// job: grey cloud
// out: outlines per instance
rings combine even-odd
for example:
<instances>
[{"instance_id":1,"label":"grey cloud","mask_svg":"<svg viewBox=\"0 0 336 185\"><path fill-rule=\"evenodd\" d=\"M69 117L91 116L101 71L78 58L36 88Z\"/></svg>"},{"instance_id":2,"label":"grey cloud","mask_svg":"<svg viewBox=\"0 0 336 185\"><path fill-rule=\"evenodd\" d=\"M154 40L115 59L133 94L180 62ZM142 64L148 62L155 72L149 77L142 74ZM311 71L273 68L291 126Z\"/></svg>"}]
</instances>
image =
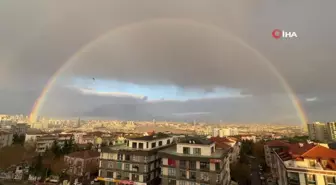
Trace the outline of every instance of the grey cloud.
<instances>
[{"instance_id":1,"label":"grey cloud","mask_svg":"<svg viewBox=\"0 0 336 185\"><path fill-rule=\"evenodd\" d=\"M99 2L83 1L37 1L21 2L9 0L0 1L0 86L1 112L28 112L44 86L53 74L80 48L96 38L114 28L136 22L155 19L188 19L207 24L211 24L236 35L266 56L288 82L291 87L303 99L317 96L321 101L307 103L303 102L309 113L315 119L331 113L334 101L322 101L324 99L333 99L336 89L333 84L335 63L335 55L336 43L331 34L336 32L335 21L335 1L326 1L320 2L312 0L287 1L265 0L255 0L246 2L216 1L173 1L161 2L153 1L131 2L103 1ZM218 85L240 89L243 93L269 97L276 93L284 93L283 89L270 70L260 62L259 58L252 52L229 39L220 39L213 31L187 24L171 23L163 24L162 22L137 28L132 31L124 31L116 37L109 37L90 51L81 56L75 66L66 70L65 74L82 75L94 75L100 78L134 82L144 84L174 84L184 88L198 88L209 92ZM295 40L274 41L270 33L274 28L298 32L299 38ZM78 100L78 107L85 107L101 105L105 102L82 98L91 103L85 106ZM215 105L229 112L236 106L228 108L226 104ZM49 105L60 111L63 105ZM262 104L258 98L254 96L255 105ZM327 112L322 111L323 107L330 107Z\"/></svg>"}]
</instances>

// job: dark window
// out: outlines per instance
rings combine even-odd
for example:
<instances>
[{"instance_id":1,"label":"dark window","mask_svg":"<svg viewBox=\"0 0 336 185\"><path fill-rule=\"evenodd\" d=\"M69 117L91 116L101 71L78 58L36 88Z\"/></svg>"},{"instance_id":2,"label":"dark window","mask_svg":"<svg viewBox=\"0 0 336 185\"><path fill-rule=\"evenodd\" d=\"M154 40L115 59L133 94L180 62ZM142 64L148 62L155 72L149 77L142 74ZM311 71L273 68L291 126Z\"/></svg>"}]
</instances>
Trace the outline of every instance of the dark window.
<instances>
[{"instance_id":1,"label":"dark window","mask_svg":"<svg viewBox=\"0 0 336 185\"><path fill-rule=\"evenodd\" d=\"M190 179L196 179L196 172L190 172Z\"/></svg>"},{"instance_id":2,"label":"dark window","mask_svg":"<svg viewBox=\"0 0 336 185\"><path fill-rule=\"evenodd\" d=\"M159 141L158 145L161 146L162 146L162 141Z\"/></svg>"},{"instance_id":3,"label":"dark window","mask_svg":"<svg viewBox=\"0 0 336 185\"><path fill-rule=\"evenodd\" d=\"M209 162L200 162L200 169L210 170L209 169L209 165L210 167Z\"/></svg>"},{"instance_id":4,"label":"dark window","mask_svg":"<svg viewBox=\"0 0 336 185\"><path fill-rule=\"evenodd\" d=\"M176 180L172 179L168 179L168 185L176 185Z\"/></svg>"},{"instance_id":5,"label":"dark window","mask_svg":"<svg viewBox=\"0 0 336 185\"><path fill-rule=\"evenodd\" d=\"M186 178L186 171L184 170L180 170L181 177Z\"/></svg>"},{"instance_id":6,"label":"dark window","mask_svg":"<svg viewBox=\"0 0 336 185\"><path fill-rule=\"evenodd\" d=\"M109 172L108 170L107 175L108 178L113 178L113 172Z\"/></svg>"},{"instance_id":7,"label":"dark window","mask_svg":"<svg viewBox=\"0 0 336 185\"><path fill-rule=\"evenodd\" d=\"M139 148L142 149L143 149L143 143L139 143Z\"/></svg>"},{"instance_id":8,"label":"dark window","mask_svg":"<svg viewBox=\"0 0 336 185\"><path fill-rule=\"evenodd\" d=\"M149 148L149 143L147 141L146 146L146 148Z\"/></svg>"},{"instance_id":9,"label":"dark window","mask_svg":"<svg viewBox=\"0 0 336 185\"><path fill-rule=\"evenodd\" d=\"M190 154L190 148L188 147L183 147L183 154Z\"/></svg>"},{"instance_id":10,"label":"dark window","mask_svg":"<svg viewBox=\"0 0 336 185\"><path fill-rule=\"evenodd\" d=\"M193 154L196 155L201 155L201 148L193 148Z\"/></svg>"},{"instance_id":11,"label":"dark window","mask_svg":"<svg viewBox=\"0 0 336 185\"><path fill-rule=\"evenodd\" d=\"M311 174L306 174L306 180L308 185L315 185L316 183L316 179L315 175Z\"/></svg>"},{"instance_id":12,"label":"dark window","mask_svg":"<svg viewBox=\"0 0 336 185\"><path fill-rule=\"evenodd\" d=\"M192 169L196 169L196 161L189 161L189 168Z\"/></svg>"},{"instance_id":13,"label":"dark window","mask_svg":"<svg viewBox=\"0 0 336 185\"><path fill-rule=\"evenodd\" d=\"M184 160L180 160L179 163L179 167L182 168L186 168L186 161Z\"/></svg>"},{"instance_id":14,"label":"dark window","mask_svg":"<svg viewBox=\"0 0 336 185\"><path fill-rule=\"evenodd\" d=\"M216 152L214 151L214 147L211 147L211 153L212 153Z\"/></svg>"},{"instance_id":15,"label":"dark window","mask_svg":"<svg viewBox=\"0 0 336 185\"><path fill-rule=\"evenodd\" d=\"M136 142L132 142L132 148L137 148L137 143Z\"/></svg>"},{"instance_id":16,"label":"dark window","mask_svg":"<svg viewBox=\"0 0 336 185\"><path fill-rule=\"evenodd\" d=\"M170 139L168 139L167 142L167 144L170 144Z\"/></svg>"},{"instance_id":17,"label":"dark window","mask_svg":"<svg viewBox=\"0 0 336 185\"><path fill-rule=\"evenodd\" d=\"M130 169L130 164L126 164L128 163L124 164L124 166L125 170L129 171Z\"/></svg>"},{"instance_id":18,"label":"dark window","mask_svg":"<svg viewBox=\"0 0 336 185\"><path fill-rule=\"evenodd\" d=\"M156 142L155 142L151 144L151 147L154 148L156 147Z\"/></svg>"},{"instance_id":19,"label":"dark window","mask_svg":"<svg viewBox=\"0 0 336 185\"><path fill-rule=\"evenodd\" d=\"M220 167L220 163L215 163L215 166L216 170L220 170L221 166Z\"/></svg>"},{"instance_id":20,"label":"dark window","mask_svg":"<svg viewBox=\"0 0 336 185\"><path fill-rule=\"evenodd\" d=\"M130 160L130 155L125 155L125 160L128 161Z\"/></svg>"}]
</instances>

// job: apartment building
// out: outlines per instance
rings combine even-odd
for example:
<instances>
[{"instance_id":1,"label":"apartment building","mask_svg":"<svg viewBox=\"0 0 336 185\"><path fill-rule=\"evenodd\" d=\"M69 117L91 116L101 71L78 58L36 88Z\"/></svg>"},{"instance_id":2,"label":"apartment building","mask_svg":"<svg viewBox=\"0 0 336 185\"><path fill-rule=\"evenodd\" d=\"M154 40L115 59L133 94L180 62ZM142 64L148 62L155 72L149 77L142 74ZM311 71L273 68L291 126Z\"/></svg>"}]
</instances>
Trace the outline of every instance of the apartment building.
<instances>
[{"instance_id":1,"label":"apartment building","mask_svg":"<svg viewBox=\"0 0 336 185\"><path fill-rule=\"evenodd\" d=\"M21 135L25 135L27 132L28 128L30 128L30 125L29 125L25 123L17 123L16 125L12 125L11 128L13 134Z\"/></svg>"},{"instance_id":2,"label":"apartment building","mask_svg":"<svg viewBox=\"0 0 336 185\"><path fill-rule=\"evenodd\" d=\"M326 122L326 126L328 137L329 135L329 140L336 141L336 122L328 122L327 124Z\"/></svg>"},{"instance_id":3,"label":"apartment building","mask_svg":"<svg viewBox=\"0 0 336 185\"><path fill-rule=\"evenodd\" d=\"M240 143L236 138L230 137L222 137L224 138L218 137L211 137L210 140L216 143L216 148L229 149L229 155L230 163L234 163L238 161L240 150Z\"/></svg>"},{"instance_id":4,"label":"apartment building","mask_svg":"<svg viewBox=\"0 0 336 185\"><path fill-rule=\"evenodd\" d=\"M336 184L336 151L319 145L309 144L297 143L295 144L288 144L288 145L272 149L273 151L273 159L272 163L274 166L275 171L273 172L278 184L285 185L332 185Z\"/></svg>"},{"instance_id":5,"label":"apartment building","mask_svg":"<svg viewBox=\"0 0 336 185\"><path fill-rule=\"evenodd\" d=\"M162 173L162 185L226 185L230 183L230 171L229 164L228 149L219 149L215 147L215 142L209 140L192 137L187 137L178 143L174 146L167 148L163 150L159 151L159 155L162 159L161 171Z\"/></svg>"},{"instance_id":6,"label":"apartment building","mask_svg":"<svg viewBox=\"0 0 336 185\"><path fill-rule=\"evenodd\" d=\"M74 152L64 156L64 160L67 165L69 168L67 172L68 174L75 175L81 177L85 176L85 177L89 178L92 173L94 173L98 171L99 163L99 159L100 153L96 151L91 150L88 150L84 151Z\"/></svg>"},{"instance_id":7,"label":"apartment building","mask_svg":"<svg viewBox=\"0 0 336 185\"><path fill-rule=\"evenodd\" d=\"M315 122L313 123L306 124L308 125L308 129L309 137L311 140L320 141L325 141L329 140L328 134L327 132L327 128L325 123Z\"/></svg>"},{"instance_id":8,"label":"apartment building","mask_svg":"<svg viewBox=\"0 0 336 185\"><path fill-rule=\"evenodd\" d=\"M6 147L7 146L11 146L13 142L13 134L9 132L1 130L0 131L0 148Z\"/></svg>"},{"instance_id":9,"label":"apartment building","mask_svg":"<svg viewBox=\"0 0 336 185\"><path fill-rule=\"evenodd\" d=\"M47 152L46 151L47 149L52 147L53 144L56 139L57 141L57 136L53 135L45 135L41 136L37 136L36 139L36 152L41 153Z\"/></svg>"},{"instance_id":10,"label":"apartment building","mask_svg":"<svg viewBox=\"0 0 336 185\"><path fill-rule=\"evenodd\" d=\"M111 185L116 184L154 185L160 184L160 166L161 158L157 155L158 151L170 146L174 143L173 137L167 135L165 134L159 133L154 135L131 138L126 139L124 143L120 144L116 144L112 146L101 148L99 177L97 179L101 181L105 181L105 184Z\"/></svg>"}]
</instances>

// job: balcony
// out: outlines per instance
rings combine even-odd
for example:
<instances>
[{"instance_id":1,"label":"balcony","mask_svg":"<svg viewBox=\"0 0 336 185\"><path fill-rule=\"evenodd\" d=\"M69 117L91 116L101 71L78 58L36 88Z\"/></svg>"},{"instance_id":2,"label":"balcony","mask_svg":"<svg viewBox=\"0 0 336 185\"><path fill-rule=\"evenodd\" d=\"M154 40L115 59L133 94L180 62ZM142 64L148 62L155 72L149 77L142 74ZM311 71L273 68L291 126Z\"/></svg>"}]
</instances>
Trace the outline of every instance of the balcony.
<instances>
[{"instance_id":1,"label":"balcony","mask_svg":"<svg viewBox=\"0 0 336 185\"><path fill-rule=\"evenodd\" d=\"M299 179L295 179L291 178L288 180L288 184L291 185L300 185L300 180Z\"/></svg>"}]
</instances>

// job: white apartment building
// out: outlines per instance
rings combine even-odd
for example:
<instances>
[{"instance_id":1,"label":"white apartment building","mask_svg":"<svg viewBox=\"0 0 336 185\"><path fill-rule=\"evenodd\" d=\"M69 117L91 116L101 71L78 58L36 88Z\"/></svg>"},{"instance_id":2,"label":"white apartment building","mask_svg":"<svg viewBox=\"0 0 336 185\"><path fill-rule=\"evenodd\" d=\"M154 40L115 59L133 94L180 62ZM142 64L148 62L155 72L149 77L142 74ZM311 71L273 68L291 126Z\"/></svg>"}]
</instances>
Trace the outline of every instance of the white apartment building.
<instances>
[{"instance_id":1,"label":"white apartment building","mask_svg":"<svg viewBox=\"0 0 336 185\"><path fill-rule=\"evenodd\" d=\"M287 146L280 147L272 149L272 165L274 165L274 169L273 174L276 179L278 184L285 185L332 185L336 184L336 151L319 145L309 144L297 143L295 144L290 144Z\"/></svg>"},{"instance_id":2,"label":"white apartment building","mask_svg":"<svg viewBox=\"0 0 336 185\"><path fill-rule=\"evenodd\" d=\"M36 152L41 153L47 152L46 151L47 149L52 147L53 144L56 139L57 141L57 136L51 135L46 135L42 136L38 136L36 139Z\"/></svg>"},{"instance_id":3,"label":"white apartment building","mask_svg":"<svg viewBox=\"0 0 336 185\"><path fill-rule=\"evenodd\" d=\"M181 141L174 146L159 151L159 155L162 159L161 171L162 177L161 184L164 185L186 184L191 185L198 185L202 184L215 185L226 185L230 184L231 179L230 175L229 158L229 150L225 149L217 149L215 146L215 142L198 138L192 137L186 137L185 140Z\"/></svg>"},{"instance_id":4,"label":"white apartment building","mask_svg":"<svg viewBox=\"0 0 336 185\"><path fill-rule=\"evenodd\" d=\"M11 146L13 142L13 134L10 132L5 131L1 130L0 131L0 148L6 147L7 146Z\"/></svg>"},{"instance_id":5,"label":"white apartment building","mask_svg":"<svg viewBox=\"0 0 336 185\"><path fill-rule=\"evenodd\" d=\"M312 140L321 141L325 141L329 140L326 124L325 123L315 122L314 123L310 123L308 124L308 128L309 138Z\"/></svg>"}]
</instances>

